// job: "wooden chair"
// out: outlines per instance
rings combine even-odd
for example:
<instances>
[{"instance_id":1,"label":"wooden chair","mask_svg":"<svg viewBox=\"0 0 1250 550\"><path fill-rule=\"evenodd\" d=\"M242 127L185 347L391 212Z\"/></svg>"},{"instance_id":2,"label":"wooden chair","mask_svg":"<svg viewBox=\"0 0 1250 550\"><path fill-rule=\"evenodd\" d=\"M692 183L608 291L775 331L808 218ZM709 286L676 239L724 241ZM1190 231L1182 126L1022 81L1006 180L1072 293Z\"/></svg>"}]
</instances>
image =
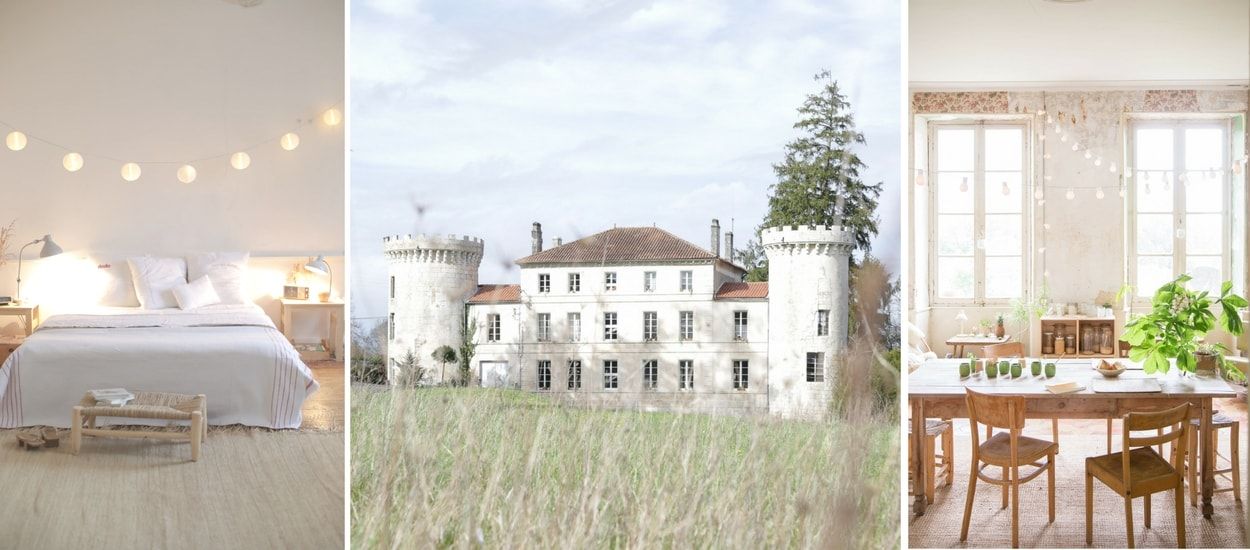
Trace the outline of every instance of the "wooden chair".
<instances>
[{"instance_id":1,"label":"wooden chair","mask_svg":"<svg viewBox=\"0 0 1250 550\"><path fill-rule=\"evenodd\" d=\"M923 441L924 447L923 451L924 463L922 467L926 474L926 483L923 489L927 502L933 504L938 477L943 478L943 485L948 487L953 484L954 466L954 447L953 428L950 422L930 419L926 421L926 430ZM912 455L909 450L909 472L913 471ZM941 436L941 454L938 453L937 438ZM908 427L908 435L911 435L910 421ZM914 486L909 493L914 495Z\"/></svg>"},{"instance_id":2,"label":"wooden chair","mask_svg":"<svg viewBox=\"0 0 1250 550\"><path fill-rule=\"evenodd\" d=\"M972 431L972 443L971 471L963 518L960 541L966 543L977 479L1003 487L1002 508L1008 507L1008 490L1010 489L1012 513L1012 547L1018 547L1019 501L1019 486L1037 477L1044 471L1048 473L1048 500L1049 522L1053 523L1055 518L1055 457L1059 446L1049 441L1027 437L1020 434L1025 422L1025 399L1021 396L1001 396L978 393L968 389L965 394ZM978 423L1007 430L991 437L984 442L979 440ZM1002 468L1003 477L991 478L984 470L994 466ZM1032 471L1021 477L1020 466L1034 467Z\"/></svg>"},{"instance_id":3,"label":"wooden chair","mask_svg":"<svg viewBox=\"0 0 1250 550\"><path fill-rule=\"evenodd\" d=\"M981 356L988 359L996 362L999 358L1023 358L1025 355L1023 343L1019 342L1008 342L983 347ZM1052 437L1057 446L1059 443L1059 438L1058 419L1052 419ZM987 441L992 435L992 429L987 425L986 437Z\"/></svg>"},{"instance_id":4,"label":"wooden chair","mask_svg":"<svg viewBox=\"0 0 1250 550\"><path fill-rule=\"evenodd\" d=\"M1175 408L1161 411L1128 413L1123 419L1123 446L1120 452L1086 458L1086 544L1092 544L1093 517L1093 479L1097 478L1124 498L1128 548L1134 548L1134 531L1132 511L1132 498L1145 497L1145 524L1149 529L1151 521L1151 494L1171 490L1175 496L1175 506L1178 546L1185 548L1184 503L1184 478L1182 471L1186 448L1179 443L1186 441L1189 431L1190 404L1185 404ZM1170 463L1159 455L1152 446L1170 442L1175 450ZM1156 431L1155 435L1139 437L1131 435L1136 431ZM1171 430L1159 436L1157 431L1170 426Z\"/></svg>"},{"instance_id":5,"label":"wooden chair","mask_svg":"<svg viewBox=\"0 0 1250 550\"><path fill-rule=\"evenodd\" d=\"M1213 475L1231 477L1231 486L1214 488L1214 493L1232 492L1236 502L1241 502L1240 449L1239 422L1231 417L1217 412L1212 419L1211 424L1212 449L1216 449L1215 458L1224 458L1228 463L1228 468L1214 470ZM1188 450L1182 463L1190 489L1191 505L1198 506L1199 484L1197 478L1200 469L1199 438L1200 419L1190 419L1190 426L1187 441ZM1218 452L1219 432L1227 428L1230 432L1230 455L1226 457ZM1175 450L1178 445L1173 445L1173 455Z\"/></svg>"}]
</instances>

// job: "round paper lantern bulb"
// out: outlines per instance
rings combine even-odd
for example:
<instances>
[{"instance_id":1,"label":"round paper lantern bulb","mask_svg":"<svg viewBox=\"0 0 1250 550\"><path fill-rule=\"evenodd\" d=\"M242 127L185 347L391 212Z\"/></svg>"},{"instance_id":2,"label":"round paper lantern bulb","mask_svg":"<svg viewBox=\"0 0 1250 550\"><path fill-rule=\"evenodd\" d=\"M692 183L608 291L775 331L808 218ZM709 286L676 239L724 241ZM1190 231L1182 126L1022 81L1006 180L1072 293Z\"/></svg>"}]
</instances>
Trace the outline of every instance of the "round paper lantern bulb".
<instances>
[{"instance_id":1,"label":"round paper lantern bulb","mask_svg":"<svg viewBox=\"0 0 1250 550\"><path fill-rule=\"evenodd\" d=\"M78 172L84 165L84 159L79 153L72 152L63 156L62 165L69 172Z\"/></svg>"},{"instance_id":2,"label":"round paper lantern bulb","mask_svg":"<svg viewBox=\"0 0 1250 550\"><path fill-rule=\"evenodd\" d=\"M922 187L927 184L927 178L924 169L917 169L916 172L915 185Z\"/></svg>"},{"instance_id":3,"label":"round paper lantern bulb","mask_svg":"<svg viewBox=\"0 0 1250 550\"><path fill-rule=\"evenodd\" d=\"M299 146L300 140L299 136L294 133L285 133L280 139L280 145L284 150L291 151L295 149Z\"/></svg>"},{"instance_id":4,"label":"round paper lantern bulb","mask_svg":"<svg viewBox=\"0 0 1250 550\"><path fill-rule=\"evenodd\" d=\"M1127 178L1131 178L1133 175L1133 171L1131 167L1127 166L1126 166L1124 170L1124 176Z\"/></svg>"},{"instance_id":5,"label":"round paper lantern bulb","mask_svg":"<svg viewBox=\"0 0 1250 550\"><path fill-rule=\"evenodd\" d=\"M141 169L139 165L135 163L125 163L121 169L121 175L123 179L129 182L133 182L138 180L141 174Z\"/></svg>"},{"instance_id":6,"label":"round paper lantern bulb","mask_svg":"<svg viewBox=\"0 0 1250 550\"><path fill-rule=\"evenodd\" d=\"M19 131L14 131L7 134L5 142L8 148L13 151L19 151L25 148L27 141L26 135Z\"/></svg>"},{"instance_id":7,"label":"round paper lantern bulb","mask_svg":"<svg viewBox=\"0 0 1250 550\"><path fill-rule=\"evenodd\" d=\"M1239 176L1243 173L1244 167L1245 159L1241 159L1233 163L1232 170L1234 174Z\"/></svg>"},{"instance_id":8,"label":"round paper lantern bulb","mask_svg":"<svg viewBox=\"0 0 1250 550\"><path fill-rule=\"evenodd\" d=\"M190 165L182 165L177 171L177 179L184 184L190 184L196 179L197 173L196 169Z\"/></svg>"},{"instance_id":9,"label":"round paper lantern bulb","mask_svg":"<svg viewBox=\"0 0 1250 550\"><path fill-rule=\"evenodd\" d=\"M1075 197L1075 192L1073 188L1069 188L1065 194L1065 198L1068 200L1073 200Z\"/></svg>"},{"instance_id":10,"label":"round paper lantern bulb","mask_svg":"<svg viewBox=\"0 0 1250 550\"><path fill-rule=\"evenodd\" d=\"M325 124L329 126L336 126L342 122L342 114L338 109L332 108L324 112L322 119Z\"/></svg>"},{"instance_id":11,"label":"round paper lantern bulb","mask_svg":"<svg viewBox=\"0 0 1250 550\"><path fill-rule=\"evenodd\" d=\"M1007 182L1003 180L1001 188L1001 192L1004 196L1008 196L1011 194L1011 190Z\"/></svg>"},{"instance_id":12,"label":"round paper lantern bulb","mask_svg":"<svg viewBox=\"0 0 1250 550\"><path fill-rule=\"evenodd\" d=\"M1035 189L1034 196L1035 199L1040 200L1044 198L1044 192L1042 188L1038 187L1039 188Z\"/></svg>"},{"instance_id":13,"label":"round paper lantern bulb","mask_svg":"<svg viewBox=\"0 0 1250 550\"><path fill-rule=\"evenodd\" d=\"M250 164L250 156L244 152L237 152L232 155L230 159L230 163L232 167L238 170L245 170Z\"/></svg>"},{"instance_id":14,"label":"round paper lantern bulb","mask_svg":"<svg viewBox=\"0 0 1250 550\"><path fill-rule=\"evenodd\" d=\"M1096 194L1096 198L1098 199L1102 199L1105 197L1105 193L1101 187L1097 189Z\"/></svg>"},{"instance_id":15,"label":"round paper lantern bulb","mask_svg":"<svg viewBox=\"0 0 1250 550\"><path fill-rule=\"evenodd\" d=\"M1126 195L1126 191L1124 187L1120 187L1118 194L1120 198L1124 198Z\"/></svg>"},{"instance_id":16,"label":"round paper lantern bulb","mask_svg":"<svg viewBox=\"0 0 1250 550\"><path fill-rule=\"evenodd\" d=\"M960 192L967 192L969 189L968 177L963 177L959 188Z\"/></svg>"}]
</instances>

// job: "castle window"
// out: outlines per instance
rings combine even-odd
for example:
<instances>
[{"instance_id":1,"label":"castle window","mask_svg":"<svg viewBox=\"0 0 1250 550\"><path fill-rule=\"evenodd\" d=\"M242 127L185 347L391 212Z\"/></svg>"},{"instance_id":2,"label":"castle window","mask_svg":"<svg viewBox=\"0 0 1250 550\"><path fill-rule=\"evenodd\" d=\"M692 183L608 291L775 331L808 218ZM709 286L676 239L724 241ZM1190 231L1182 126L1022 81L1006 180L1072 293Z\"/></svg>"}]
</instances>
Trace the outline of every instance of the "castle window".
<instances>
[{"instance_id":1,"label":"castle window","mask_svg":"<svg viewBox=\"0 0 1250 550\"><path fill-rule=\"evenodd\" d=\"M395 336L395 314L390 312L389 316L388 331L388 335L389 339L394 340Z\"/></svg>"},{"instance_id":2,"label":"castle window","mask_svg":"<svg viewBox=\"0 0 1250 550\"><path fill-rule=\"evenodd\" d=\"M643 368L643 390L655 391L658 387L658 361L653 359L644 361Z\"/></svg>"},{"instance_id":3,"label":"castle window","mask_svg":"<svg viewBox=\"0 0 1250 550\"><path fill-rule=\"evenodd\" d=\"M539 313L537 316L537 340L540 342L548 342L551 338L551 318L549 313Z\"/></svg>"},{"instance_id":4,"label":"castle window","mask_svg":"<svg viewBox=\"0 0 1250 550\"><path fill-rule=\"evenodd\" d=\"M550 291L551 281L550 274L542 273L538 275L538 293L549 293Z\"/></svg>"},{"instance_id":5,"label":"castle window","mask_svg":"<svg viewBox=\"0 0 1250 550\"><path fill-rule=\"evenodd\" d=\"M657 341L658 325L657 312L644 312L644 341Z\"/></svg>"},{"instance_id":6,"label":"castle window","mask_svg":"<svg viewBox=\"0 0 1250 550\"><path fill-rule=\"evenodd\" d=\"M656 288L656 272L652 271L644 272L644 292L654 292Z\"/></svg>"},{"instance_id":7,"label":"castle window","mask_svg":"<svg viewBox=\"0 0 1250 550\"><path fill-rule=\"evenodd\" d=\"M618 377L617 360L605 360L603 363L603 382L605 390L613 390L618 388Z\"/></svg>"},{"instance_id":8,"label":"castle window","mask_svg":"<svg viewBox=\"0 0 1250 550\"><path fill-rule=\"evenodd\" d=\"M810 352L806 354L806 382L824 382L824 352Z\"/></svg>"},{"instance_id":9,"label":"castle window","mask_svg":"<svg viewBox=\"0 0 1250 550\"><path fill-rule=\"evenodd\" d=\"M572 312L567 314L567 319L569 330L569 342L576 342L580 341L581 335L581 318L580 313Z\"/></svg>"},{"instance_id":10,"label":"castle window","mask_svg":"<svg viewBox=\"0 0 1250 550\"><path fill-rule=\"evenodd\" d=\"M570 360L568 363L568 381L567 385L569 390L581 390L581 385L582 365L580 360Z\"/></svg>"},{"instance_id":11,"label":"castle window","mask_svg":"<svg viewBox=\"0 0 1250 550\"><path fill-rule=\"evenodd\" d=\"M487 342L499 342L501 335L501 322L499 314L487 314Z\"/></svg>"},{"instance_id":12,"label":"castle window","mask_svg":"<svg viewBox=\"0 0 1250 550\"><path fill-rule=\"evenodd\" d=\"M580 273L568 273L568 291L571 293L575 293L580 292Z\"/></svg>"},{"instance_id":13,"label":"castle window","mask_svg":"<svg viewBox=\"0 0 1250 550\"><path fill-rule=\"evenodd\" d=\"M694 327L693 312L689 311L682 311L680 314L680 339L683 341L688 341L693 339L693 331Z\"/></svg>"},{"instance_id":14,"label":"castle window","mask_svg":"<svg viewBox=\"0 0 1250 550\"><path fill-rule=\"evenodd\" d=\"M683 292L691 292L693 288L693 272L688 270L680 272L680 290Z\"/></svg>"},{"instance_id":15,"label":"castle window","mask_svg":"<svg viewBox=\"0 0 1250 550\"><path fill-rule=\"evenodd\" d=\"M537 390L551 390L551 362L548 360L539 360L537 366Z\"/></svg>"},{"instance_id":16,"label":"castle window","mask_svg":"<svg viewBox=\"0 0 1250 550\"><path fill-rule=\"evenodd\" d=\"M827 336L829 333L829 310L818 310L817 315L817 336Z\"/></svg>"},{"instance_id":17,"label":"castle window","mask_svg":"<svg viewBox=\"0 0 1250 550\"><path fill-rule=\"evenodd\" d=\"M679 360L679 390L693 390L693 360Z\"/></svg>"},{"instance_id":18,"label":"castle window","mask_svg":"<svg viewBox=\"0 0 1250 550\"><path fill-rule=\"evenodd\" d=\"M617 272L604 272L604 290L607 292L617 291Z\"/></svg>"},{"instance_id":19,"label":"castle window","mask_svg":"<svg viewBox=\"0 0 1250 550\"><path fill-rule=\"evenodd\" d=\"M740 391L749 389L749 365L747 360L733 360L733 388Z\"/></svg>"},{"instance_id":20,"label":"castle window","mask_svg":"<svg viewBox=\"0 0 1250 550\"><path fill-rule=\"evenodd\" d=\"M748 311L734 311L734 341L746 341L748 332Z\"/></svg>"},{"instance_id":21,"label":"castle window","mask_svg":"<svg viewBox=\"0 0 1250 550\"><path fill-rule=\"evenodd\" d=\"M617 340L618 333L617 330L617 314L613 312L604 312L604 340L611 341Z\"/></svg>"},{"instance_id":22,"label":"castle window","mask_svg":"<svg viewBox=\"0 0 1250 550\"><path fill-rule=\"evenodd\" d=\"M390 280L390 298L395 298L395 277L391 275Z\"/></svg>"}]
</instances>

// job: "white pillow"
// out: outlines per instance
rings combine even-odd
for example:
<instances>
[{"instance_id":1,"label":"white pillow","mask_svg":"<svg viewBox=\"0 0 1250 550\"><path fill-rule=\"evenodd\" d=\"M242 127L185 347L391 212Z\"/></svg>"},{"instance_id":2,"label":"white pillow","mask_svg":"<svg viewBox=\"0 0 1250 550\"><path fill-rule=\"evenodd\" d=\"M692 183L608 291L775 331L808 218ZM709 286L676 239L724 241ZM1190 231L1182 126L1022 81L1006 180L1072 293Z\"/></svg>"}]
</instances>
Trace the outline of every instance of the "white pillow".
<instances>
[{"instance_id":1,"label":"white pillow","mask_svg":"<svg viewBox=\"0 0 1250 550\"><path fill-rule=\"evenodd\" d=\"M207 276L220 299L221 304L246 304L250 302L247 291L246 284L249 253L245 252L237 253L205 253L192 255L187 258L189 280L194 280Z\"/></svg>"},{"instance_id":2,"label":"white pillow","mask_svg":"<svg viewBox=\"0 0 1250 550\"><path fill-rule=\"evenodd\" d=\"M157 258L150 256L127 259L133 277L136 295L141 306L145 309L162 309L178 307L173 292L174 287L186 284L186 262L181 258Z\"/></svg>"},{"instance_id":3,"label":"white pillow","mask_svg":"<svg viewBox=\"0 0 1250 550\"><path fill-rule=\"evenodd\" d=\"M126 259L114 259L112 260L102 260L97 263L97 268L101 278L101 294L98 302L100 306L117 307L139 307L140 305L136 295L135 286L130 267Z\"/></svg>"},{"instance_id":4,"label":"white pillow","mask_svg":"<svg viewBox=\"0 0 1250 550\"><path fill-rule=\"evenodd\" d=\"M173 291L178 307L184 310L193 309L220 303L220 299L208 277L204 276L197 279L190 283L176 286Z\"/></svg>"}]
</instances>

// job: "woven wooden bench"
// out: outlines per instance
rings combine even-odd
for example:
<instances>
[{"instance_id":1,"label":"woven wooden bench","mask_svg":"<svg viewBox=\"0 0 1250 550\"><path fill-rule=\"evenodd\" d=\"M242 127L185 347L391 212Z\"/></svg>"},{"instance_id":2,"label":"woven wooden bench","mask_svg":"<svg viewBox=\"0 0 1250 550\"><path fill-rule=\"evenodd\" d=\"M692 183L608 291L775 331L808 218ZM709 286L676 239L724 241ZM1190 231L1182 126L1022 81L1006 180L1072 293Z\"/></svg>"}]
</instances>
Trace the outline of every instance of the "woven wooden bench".
<instances>
[{"instance_id":1,"label":"woven wooden bench","mask_svg":"<svg viewBox=\"0 0 1250 550\"><path fill-rule=\"evenodd\" d=\"M192 462L198 460L202 439L207 437L206 395L190 395L160 392L145 392L139 391L130 403L122 406L99 406L90 394L85 394L79 405L73 407L72 414L70 447L73 454L78 454L83 435L111 438L146 438L190 441ZM190 428L187 432L96 428L97 417L148 419L190 422Z\"/></svg>"}]
</instances>

